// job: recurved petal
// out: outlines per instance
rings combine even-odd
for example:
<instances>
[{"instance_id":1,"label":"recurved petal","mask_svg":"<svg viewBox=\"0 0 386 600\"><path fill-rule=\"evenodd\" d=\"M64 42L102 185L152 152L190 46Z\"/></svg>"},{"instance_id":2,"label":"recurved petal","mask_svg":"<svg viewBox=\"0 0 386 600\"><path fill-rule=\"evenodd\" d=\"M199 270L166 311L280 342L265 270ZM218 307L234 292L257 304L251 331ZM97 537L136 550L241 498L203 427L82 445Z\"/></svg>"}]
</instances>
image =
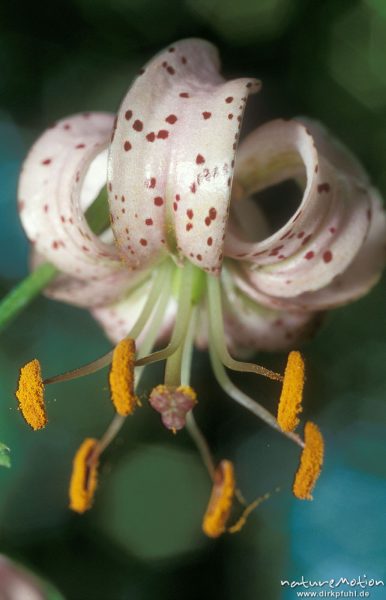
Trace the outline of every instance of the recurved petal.
<instances>
[{"instance_id":1,"label":"recurved petal","mask_svg":"<svg viewBox=\"0 0 386 600\"><path fill-rule=\"evenodd\" d=\"M338 276L325 288L313 293L307 293L298 297L297 302L298 306L308 310L325 310L346 304L365 295L379 280L386 261L386 217L379 194L373 189L371 193L371 220L369 232L363 245L354 259L345 272Z\"/></svg>"},{"instance_id":2,"label":"recurved petal","mask_svg":"<svg viewBox=\"0 0 386 600\"><path fill-rule=\"evenodd\" d=\"M176 43L156 56L136 79L124 100L119 111L110 151L108 172L110 209L113 216L113 227L117 241L129 265L136 267L150 263L165 251L186 255L191 261L207 271L218 272L222 261L223 236L226 228L235 154L244 107L249 93L259 90L259 82L253 79L242 79L226 82L219 74L219 61L216 49L210 44L201 40L191 39Z\"/></svg>"},{"instance_id":3,"label":"recurved petal","mask_svg":"<svg viewBox=\"0 0 386 600\"><path fill-rule=\"evenodd\" d=\"M117 250L113 244L104 243L93 234L86 222L83 211L90 205L106 182L107 162L107 147L113 124L113 116L105 113L85 113L72 116L57 122L40 137L31 149L23 166L20 178L18 194L21 221L29 239L34 245L37 252L63 272L81 278L95 277L100 278L122 268Z\"/></svg>"},{"instance_id":4,"label":"recurved petal","mask_svg":"<svg viewBox=\"0 0 386 600\"><path fill-rule=\"evenodd\" d=\"M317 326L319 320L317 314L312 312L270 309L254 301L239 289L235 287L231 293L227 290L223 297L224 307L224 325L229 347L236 355L249 354L255 351L270 351L287 350L310 336Z\"/></svg>"},{"instance_id":5,"label":"recurved petal","mask_svg":"<svg viewBox=\"0 0 386 600\"><path fill-rule=\"evenodd\" d=\"M88 308L109 304L126 296L132 288L136 287L140 283L148 277L148 272L144 271L129 271L126 267L118 270L111 270L111 272L101 278L93 276L85 279L76 278L66 274L60 273L44 290L44 295L52 299L58 300L76 306ZM43 257L33 250L31 254L30 264L33 270L46 261Z\"/></svg>"},{"instance_id":6,"label":"recurved petal","mask_svg":"<svg viewBox=\"0 0 386 600\"><path fill-rule=\"evenodd\" d=\"M255 270L252 277L254 284L264 295L282 298L292 298L306 292L313 292L329 285L336 276L344 272L355 257L363 244L368 231L371 199L371 191L362 169L342 147L330 140L327 134L320 135L321 127L308 122L308 128L298 121L284 121L278 120L267 124L252 133L240 147L236 169L236 177L246 196L287 179L293 178L304 185L303 197L299 207L286 224L268 238L256 243L249 243L239 235L231 231L227 239L226 254L243 261Z\"/></svg>"}]
</instances>

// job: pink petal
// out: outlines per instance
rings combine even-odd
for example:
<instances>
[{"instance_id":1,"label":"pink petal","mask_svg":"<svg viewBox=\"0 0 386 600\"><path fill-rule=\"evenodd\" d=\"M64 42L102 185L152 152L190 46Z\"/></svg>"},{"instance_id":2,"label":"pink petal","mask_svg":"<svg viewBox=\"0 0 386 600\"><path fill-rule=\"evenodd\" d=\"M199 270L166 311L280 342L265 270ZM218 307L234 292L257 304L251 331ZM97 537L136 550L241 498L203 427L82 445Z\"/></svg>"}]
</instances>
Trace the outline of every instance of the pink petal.
<instances>
[{"instance_id":1,"label":"pink petal","mask_svg":"<svg viewBox=\"0 0 386 600\"><path fill-rule=\"evenodd\" d=\"M249 243L239 235L230 232L226 245L226 255L253 263L258 268L250 274L251 283L264 295L282 298L289 298L324 288L351 263L363 244L369 228L370 188L361 168L343 148L328 138L318 125L308 123L309 128L296 121L287 122L278 120L267 124L252 133L240 147L236 169L237 180L247 195L289 178L300 180L307 178L302 201L296 213L280 230L259 243Z\"/></svg>"},{"instance_id":2,"label":"pink petal","mask_svg":"<svg viewBox=\"0 0 386 600\"><path fill-rule=\"evenodd\" d=\"M58 122L37 140L24 163L19 183L20 215L24 229L37 252L63 272L82 279L93 277L102 278L122 268L117 250L114 245L104 243L93 234L87 224L83 212L106 183L106 149L113 125L113 116L103 113L86 113L69 117Z\"/></svg>"},{"instance_id":3,"label":"pink petal","mask_svg":"<svg viewBox=\"0 0 386 600\"><path fill-rule=\"evenodd\" d=\"M249 269L241 267L233 269L234 280L240 288L256 302L271 308L294 311L298 310L317 311L330 309L346 304L363 296L376 284L380 277L386 260L386 216L377 191L373 189L371 193L371 220L369 232L359 252L344 273L335 277L329 285L315 292L308 292L292 297L274 297L261 291L255 281L255 273Z\"/></svg>"},{"instance_id":4,"label":"pink petal","mask_svg":"<svg viewBox=\"0 0 386 600\"><path fill-rule=\"evenodd\" d=\"M146 271L131 271L124 268L119 270L113 270L108 274L101 278L92 276L87 279L79 279L66 274L59 274L50 285L44 289L44 295L52 299L58 300L76 306L88 308L109 304L127 295L132 288L136 286L149 275ZM32 270L46 260L34 250L31 259Z\"/></svg>"},{"instance_id":5,"label":"pink petal","mask_svg":"<svg viewBox=\"0 0 386 600\"><path fill-rule=\"evenodd\" d=\"M221 266L224 231L226 227L235 153L242 116L248 95L260 87L255 79L243 79L227 82L219 75L219 60L215 47L201 40L190 39L178 42L155 57L136 80L125 98L119 111L111 148L109 162L110 204L115 235L128 264L135 267L150 263L167 250L185 256L205 270L218 272Z\"/></svg>"},{"instance_id":6,"label":"pink petal","mask_svg":"<svg viewBox=\"0 0 386 600\"><path fill-rule=\"evenodd\" d=\"M124 299L108 305L92 308L91 313L103 328L108 338L115 344L127 336L129 332L134 325L146 301L151 284L150 280L132 292ZM172 297L167 307L163 321L159 324L158 331L157 344L166 342L170 336L174 324L177 306L175 301ZM149 329L147 325L136 340L136 345L139 350L144 338Z\"/></svg>"},{"instance_id":7,"label":"pink petal","mask_svg":"<svg viewBox=\"0 0 386 600\"><path fill-rule=\"evenodd\" d=\"M239 357L249 356L257 351L273 351L288 350L312 335L320 320L318 313L310 311L305 312L297 307L292 310L264 306L256 296L254 288L238 273L238 277L232 276L232 284L224 287L223 292L224 328L228 347L232 354ZM206 312L202 307L199 320L196 337L196 346L202 350L206 349L208 344L208 318Z\"/></svg>"}]
</instances>

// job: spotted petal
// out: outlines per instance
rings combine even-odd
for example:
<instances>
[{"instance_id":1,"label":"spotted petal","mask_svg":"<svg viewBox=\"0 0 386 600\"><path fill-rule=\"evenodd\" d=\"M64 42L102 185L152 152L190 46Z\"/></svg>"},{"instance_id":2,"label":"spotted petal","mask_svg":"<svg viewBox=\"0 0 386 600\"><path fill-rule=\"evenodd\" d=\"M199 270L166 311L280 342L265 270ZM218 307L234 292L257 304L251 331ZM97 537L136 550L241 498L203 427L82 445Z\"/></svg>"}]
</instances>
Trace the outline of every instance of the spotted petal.
<instances>
[{"instance_id":1,"label":"spotted petal","mask_svg":"<svg viewBox=\"0 0 386 600\"><path fill-rule=\"evenodd\" d=\"M242 79L226 82L219 74L219 61L216 49L210 44L201 40L192 39L179 42L153 58L136 80L124 100L119 111L110 151L108 175L110 208L113 218L113 227L117 241L129 265L134 268L153 262L168 250L178 255L185 255L194 263L208 271L218 272L221 265L224 233L226 228L235 154L242 115L248 94L259 89L259 83L253 79Z\"/></svg>"},{"instance_id":2,"label":"spotted petal","mask_svg":"<svg viewBox=\"0 0 386 600\"><path fill-rule=\"evenodd\" d=\"M25 230L37 253L55 265L60 271L81 279L93 277L102 278L114 271L122 268L117 250L112 244L104 243L92 233L85 220L84 211L96 196L106 181L106 150L113 124L113 116L103 113L86 113L69 117L58 122L41 136L33 146L23 166L19 184L19 198L20 216Z\"/></svg>"},{"instance_id":3,"label":"spotted petal","mask_svg":"<svg viewBox=\"0 0 386 600\"><path fill-rule=\"evenodd\" d=\"M246 196L287 179L305 180L303 198L297 211L284 226L268 238L256 243L249 243L239 235L231 231L227 241L226 250L227 255L242 260L248 266L250 279L255 287L264 295L282 298L294 298L304 293L319 290L329 285L336 276L344 272L360 250L368 233L371 217L371 190L363 171L346 151L328 138L318 125L308 122L308 129L301 122L277 120L267 124L251 134L240 147L237 166L236 177Z\"/></svg>"}]
</instances>

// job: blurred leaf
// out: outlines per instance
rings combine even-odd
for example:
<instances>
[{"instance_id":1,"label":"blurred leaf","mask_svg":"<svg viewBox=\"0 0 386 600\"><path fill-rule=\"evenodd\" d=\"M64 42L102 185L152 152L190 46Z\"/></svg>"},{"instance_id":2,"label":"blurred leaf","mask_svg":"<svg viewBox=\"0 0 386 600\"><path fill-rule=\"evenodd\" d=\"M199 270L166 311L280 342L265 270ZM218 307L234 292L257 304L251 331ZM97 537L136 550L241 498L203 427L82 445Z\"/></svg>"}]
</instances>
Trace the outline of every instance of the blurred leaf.
<instances>
[{"instance_id":1,"label":"blurred leaf","mask_svg":"<svg viewBox=\"0 0 386 600\"><path fill-rule=\"evenodd\" d=\"M11 464L10 458L9 454L10 450L6 445L0 442L0 466L10 468Z\"/></svg>"}]
</instances>

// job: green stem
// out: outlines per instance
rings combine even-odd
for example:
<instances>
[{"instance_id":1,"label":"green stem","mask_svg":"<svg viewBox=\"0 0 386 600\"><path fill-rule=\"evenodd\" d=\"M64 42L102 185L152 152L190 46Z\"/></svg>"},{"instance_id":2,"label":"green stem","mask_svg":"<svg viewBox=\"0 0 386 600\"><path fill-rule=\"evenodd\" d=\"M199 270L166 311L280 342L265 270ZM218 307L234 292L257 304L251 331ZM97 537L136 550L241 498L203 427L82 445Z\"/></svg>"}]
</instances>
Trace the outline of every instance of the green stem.
<instances>
[{"instance_id":1,"label":"green stem","mask_svg":"<svg viewBox=\"0 0 386 600\"><path fill-rule=\"evenodd\" d=\"M7 294L0 302L0 332L21 312L30 304L43 289L49 285L59 272L53 264L47 262L40 265L22 281ZM105 186L86 212L85 217L90 228L95 235L99 235L109 227L109 213L107 199L107 191Z\"/></svg>"},{"instance_id":2,"label":"green stem","mask_svg":"<svg viewBox=\"0 0 386 600\"><path fill-rule=\"evenodd\" d=\"M3 299L0 303L0 331L4 329L6 325L24 309L56 276L58 272L55 266L49 263L44 263L27 276L23 281L14 288Z\"/></svg>"}]
</instances>

